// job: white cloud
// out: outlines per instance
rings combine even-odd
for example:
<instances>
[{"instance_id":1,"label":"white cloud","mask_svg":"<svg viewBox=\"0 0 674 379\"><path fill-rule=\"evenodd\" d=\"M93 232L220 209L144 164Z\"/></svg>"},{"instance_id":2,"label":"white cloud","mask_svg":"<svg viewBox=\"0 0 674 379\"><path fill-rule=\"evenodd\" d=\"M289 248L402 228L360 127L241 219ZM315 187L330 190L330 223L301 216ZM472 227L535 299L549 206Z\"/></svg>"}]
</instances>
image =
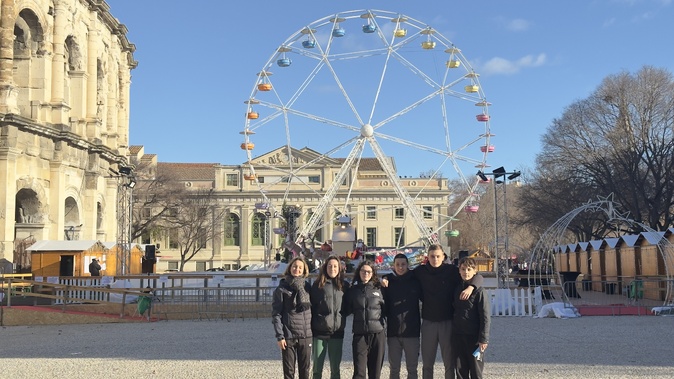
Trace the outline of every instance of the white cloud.
<instances>
[{"instance_id":1,"label":"white cloud","mask_svg":"<svg viewBox=\"0 0 674 379\"><path fill-rule=\"evenodd\" d=\"M514 20L509 20L506 24L506 29L512 31L519 32L528 30L531 24L529 21L522 19L512 19Z\"/></svg>"},{"instance_id":2,"label":"white cloud","mask_svg":"<svg viewBox=\"0 0 674 379\"><path fill-rule=\"evenodd\" d=\"M508 60L504 58L498 57L493 58L486 62L481 68L480 73L487 75L500 75L498 74L507 75L514 74L525 68L535 67L539 67L545 64L547 60L546 54L542 53L537 55L528 55L513 61Z\"/></svg>"}]
</instances>

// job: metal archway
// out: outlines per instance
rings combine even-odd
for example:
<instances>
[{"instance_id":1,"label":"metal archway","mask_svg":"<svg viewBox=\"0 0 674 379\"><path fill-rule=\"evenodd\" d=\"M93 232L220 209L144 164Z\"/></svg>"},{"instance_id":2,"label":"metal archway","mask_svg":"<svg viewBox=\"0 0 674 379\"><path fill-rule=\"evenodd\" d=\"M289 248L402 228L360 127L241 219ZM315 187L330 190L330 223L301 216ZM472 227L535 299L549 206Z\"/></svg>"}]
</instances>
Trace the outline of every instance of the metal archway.
<instances>
[{"instance_id":1,"label":"metal archway","mask_svg":"<svg viewBox=\"0 0 674 379\"><path fill-rule=\"evenodd\" d=\"M568 304L570 303L566 293L561 289L562 277L558 268L553 265L555 261L554 253L558 246L564 245L563 238L566 231L572 220L582 213L587 211L604 212L608 217L608 221L617 224L637 226L637 225L658 238L657 248L659 254L663 260L665 268L666 282L664 306L672 296L674 284L672 277L672 271L674 267L674 246L659 232L645 225L630 219L616 210L617 206L609 197L593 202L589 202L571 211L559 219L545 231L535 246L528 263L529 267L528 277L529 283L543 283L551 274L556 278L563 301ZM546 303L551 301L545 301L551 299L542 299Z\"/></svg>"}]
</instances>

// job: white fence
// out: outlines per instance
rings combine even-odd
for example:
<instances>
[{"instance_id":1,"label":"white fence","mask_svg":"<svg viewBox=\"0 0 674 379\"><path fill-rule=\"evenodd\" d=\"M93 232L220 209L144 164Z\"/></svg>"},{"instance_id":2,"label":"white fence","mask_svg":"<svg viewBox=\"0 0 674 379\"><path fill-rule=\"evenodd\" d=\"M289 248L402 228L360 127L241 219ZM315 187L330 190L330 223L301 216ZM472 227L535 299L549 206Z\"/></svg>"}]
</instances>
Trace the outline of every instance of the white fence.
<instances>
[{"instance_id":1,"label":"white fence","mask_svg":"<svg viewBox=\"0 0 674 379\"><path fill-rule=\"evenodd\" d=\"M491 303L491 312L492 316L534 316L539 309L540 311L542 304L541 288L536 286L533 290L529 288L524 288L502 289L498 288L494 289L486 289Z\"/></svg>"}]
</instances>

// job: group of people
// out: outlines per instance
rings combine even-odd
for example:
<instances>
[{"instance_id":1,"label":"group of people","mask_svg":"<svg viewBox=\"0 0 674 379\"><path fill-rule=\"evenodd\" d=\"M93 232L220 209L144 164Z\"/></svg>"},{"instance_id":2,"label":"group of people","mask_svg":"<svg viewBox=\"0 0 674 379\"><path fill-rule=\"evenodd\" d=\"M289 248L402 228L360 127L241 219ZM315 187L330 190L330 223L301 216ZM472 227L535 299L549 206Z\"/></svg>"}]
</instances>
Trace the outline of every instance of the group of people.
<instances>
[{"instance_id":1,"label":"group of people","mask_svg":"<svg viewBox=\"0 0 674 379\"><path fill-rule=\"evenodd\" d=\"M484 362L482 358L489 341L490 317L489 301L482 287L484 278L477 272L477 264L473 258L462 258L457 266L445 263L447 257L440 245L430 245L428 253L428 263L410 271L407 256L401 254L395 255L393 272L379 279L374 262L362 261L357 267L350 283L346 280L338 258L329 256L322 265L317 279L311 285L306 279L309 273L306 261L300 257L292 259L272 297L272 321L278 346L281 350L284 378L293 378L296 370L300 379L321 378L326 356L329 362L331 379L339 379L346 318L352 316L353 378L380 378L387 346L391 378L399 378L404 354L408 378L418 378L418 357L421 352L422 364L422 379L432 379L438 345L443 359L445 378L481 378Z\"/></svg>"}]
</instances>

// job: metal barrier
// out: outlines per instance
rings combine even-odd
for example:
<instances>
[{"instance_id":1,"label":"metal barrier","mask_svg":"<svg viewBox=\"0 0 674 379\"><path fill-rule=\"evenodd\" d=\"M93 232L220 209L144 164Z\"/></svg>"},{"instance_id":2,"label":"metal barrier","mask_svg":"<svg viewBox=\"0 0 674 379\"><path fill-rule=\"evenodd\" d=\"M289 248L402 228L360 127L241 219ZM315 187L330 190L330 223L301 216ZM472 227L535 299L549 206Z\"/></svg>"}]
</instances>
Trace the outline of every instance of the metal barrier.
<instances>
[{"instance_id":1,"label":"metal barrier","mask_svg":"<svg viewBox=\"0 0 674 379\"><path fill-rule=\"evenodd\" d=\"M674 302L672 298L672 288L674 281L663 278L621 278L623 279L599 281L584 280L580 282L564 282L563 289L565 294L564 301L566 306L577 308L582 315L646 315L655 313L662 314L664 308L664 313L669 312L674 313Z\"/></svg>"}]
</instances>

